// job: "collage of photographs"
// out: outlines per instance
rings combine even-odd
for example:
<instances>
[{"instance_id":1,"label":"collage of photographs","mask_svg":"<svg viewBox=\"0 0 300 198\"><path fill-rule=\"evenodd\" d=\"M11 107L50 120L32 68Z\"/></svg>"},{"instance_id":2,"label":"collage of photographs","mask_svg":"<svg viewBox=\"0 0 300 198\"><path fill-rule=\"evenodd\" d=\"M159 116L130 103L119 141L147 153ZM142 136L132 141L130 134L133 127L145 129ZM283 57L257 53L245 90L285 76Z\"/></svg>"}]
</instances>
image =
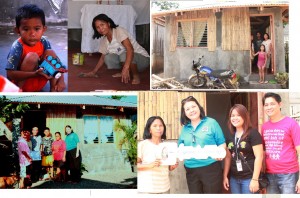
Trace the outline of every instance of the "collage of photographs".
<instances>
[{"instance_id":1,"label":"collage of photographs","mask_svg":"<svg viewBox=\"0 0 300 198\"><path fill-rule=\"evenodd\" d=\"M66 196L87 197L97 197L101 194L132 197L147 197L156 195L182 197L188 194L203 194L207 197L297 197L300 192L300 94L297 77L300 73L296 67L300 41L297 35L296 20L299 7L294 0L70 0L1 0L0 17L0 194L10 196L34 196L53 197L53 192Z\"/></svg>"}]
</instances>

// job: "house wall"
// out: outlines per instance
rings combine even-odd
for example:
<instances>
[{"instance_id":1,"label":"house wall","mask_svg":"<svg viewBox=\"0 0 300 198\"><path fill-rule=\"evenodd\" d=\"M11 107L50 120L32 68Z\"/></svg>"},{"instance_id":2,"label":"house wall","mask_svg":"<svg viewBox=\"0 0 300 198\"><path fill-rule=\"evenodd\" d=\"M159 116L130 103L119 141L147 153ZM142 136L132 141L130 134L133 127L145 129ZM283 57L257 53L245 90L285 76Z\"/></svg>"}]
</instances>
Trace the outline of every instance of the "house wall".
<instances>
[{"instance_id":1,"label":"house wall","mask_svg":"<svg viewBox=\"0 0 300 198\"><path fill-rule=\"evenodd\" d=\"M62 139L65 139L64 129L66 125L70 125L75 133L79 136L80 144L80 148L82 156L82 161L85 165L88 172L83 173L86 174L104 173L107 171L131 171L131 167L129 162L125 161L121 151L118 147L119 141L122 136L122 133L115 133L115 143L106 143L84 144L84 122L83 115L111 116L115 119L122 120L126 119L126 114L124 112L134 112L133 110L124 108L124 111L123 113L116 109L112 110L108 109L103 109L98 106L87 106L83 109L79 107L73 106L62 106L54 107L50 105L45 108L49 109L47 112L47 121L46 123L52 131L52 134L57 131L60 131L62 135ZM98 137L100 138L101 131L98 131Z\"/></svg>"},{"instance_id":2,"label":"house wall","mask_svg":"<svg viewBox=\"0 0 300 198\"><path fill-rule=\"evenodd\" d=\"M167 78L174 77L180 80L187 80L190 75L193 74L192 65L193 60L197 61L199 57L204 56L203 65L207 65L214 69L234 69L241 77L245 77L250 75L250 50L230 50L224 51L222 48L222 15L216 17L216 47L215 51L209 51L208 48L176 48L174 52L170 48L171 37L172 31L172 16L166 16L166 21L164 43L164 77ZM281 17L281 12L280 8L273 8L269 9L265 8L264 13L274 14L274 24L275 42L276 50L275 54L276 64L276 71L285 71L284 64L284 56L283 33L283 27ZM250 31L249 33L249 41L250 39Z\"/></svg>"},{"instance_id":3,"label":"house wall","mask_svg":"<svg viewBox=\"0 0 300 198\"><path fill-rule=\"evenodd\" d=\"M155 74L163 72L164 58L164 27L155 23L152 22L151 34L153 35L153 42L150 44L152 45L151 48L152 49L151 54L151 72Z\"/></svg>"}]
</instances>

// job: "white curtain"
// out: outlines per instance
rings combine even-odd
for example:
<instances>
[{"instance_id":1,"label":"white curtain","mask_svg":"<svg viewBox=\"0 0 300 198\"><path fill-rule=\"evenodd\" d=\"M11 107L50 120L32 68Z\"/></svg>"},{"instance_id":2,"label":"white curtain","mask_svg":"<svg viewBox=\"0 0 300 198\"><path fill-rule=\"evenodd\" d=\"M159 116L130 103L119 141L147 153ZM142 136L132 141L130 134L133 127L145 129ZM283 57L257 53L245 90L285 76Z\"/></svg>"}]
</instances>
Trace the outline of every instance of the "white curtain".
<instances>
[{"instance_id":1,"label":"white curtain","mask_svg":"<svg viewBox=\"0 0 300 198\"><path fill-rule=\"evenodd\" d=\"M101 116L100 119L100 127L101 139L101 143L105 143L109 142L109 138L113 137L113 118L109 116Z\"/></svg>"},{"instance_id":2,"label":"white curtain","mask_svg":"<svg viewBox=\"0 0 300 198\"><path fill-rule=\"evenodd\" d=\"M84 121L84 139L85 143L89 144L93 144L95 139L98 137L98 120L97 116L85 116L83 117Z\"/></svg>"},{"instance_id":3,"label":"white curtain","mask_svg":"<svg viewBox=\"0 0 300 198\"><path fill-rule=\"evenodd\" d=\"M186 47L192 46L191 45L191 34L192 36L191 27L191 22L181 22L182 32L184 37L186 41L187 46Z\"/></svg>"},{"instance_id":4,"label":"white curtain","mask_svg":"<svg viewBox=\"0 0 300 198\"><path fill-rule=\"evenodd\" d=\"M207 22L205 21L194 21L193 24L193 32L194 30L193 34L194 38L193 36L193 47L195 47L199 46L199 44L202 38L205 31L205 29Z\"/></svg>"}]
</instances>

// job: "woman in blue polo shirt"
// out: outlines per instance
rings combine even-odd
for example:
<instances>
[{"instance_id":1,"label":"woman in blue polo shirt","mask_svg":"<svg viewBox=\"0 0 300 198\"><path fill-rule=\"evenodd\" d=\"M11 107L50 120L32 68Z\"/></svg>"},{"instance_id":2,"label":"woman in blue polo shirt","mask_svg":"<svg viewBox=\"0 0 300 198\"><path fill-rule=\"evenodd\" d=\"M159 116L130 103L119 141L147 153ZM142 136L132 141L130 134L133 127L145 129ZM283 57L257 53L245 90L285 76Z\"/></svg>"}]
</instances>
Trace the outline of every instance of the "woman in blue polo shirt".
<instances>
[{"instance_id":1,"label":"woman in blue polo shirt","mask_svg":"<svg viewBox=\"0 0 300 198\"><path fill-rule=\"evenodd\" d=\"M79 148L79 139L77 134L73 132L73 131L70 125L68 125L65 127L66 139L65 137L66 149L66 159L67 169L70 170L70 179L73 183L77 183L80 182L81 176L80 170L82 159L81 154Z\"/></svg>"},{"instance_id":2,"label":"woman in blue polo shirt","mask_svg":"<svg viewBox=\"0 0 300 198\"><path fill-rule=\"evenodd\" d=\"M203 108L194 97L190 96L181 101L181 116L180 120L183 127L180 136L178 140L178 145L183 144L186 146L191 146L195 147L199 145L202 149L206 145L216 145L225 149L226 147L225 139L222 130L216 120L206 116ZM214 159L209 157L206 159L197 159L193 158L184 160L184 166L186 170L186 175L187 183L189 190L190 194L213 194L222 193L222 166L220 160L224 159Z\"/></svg>"}]
</instances>

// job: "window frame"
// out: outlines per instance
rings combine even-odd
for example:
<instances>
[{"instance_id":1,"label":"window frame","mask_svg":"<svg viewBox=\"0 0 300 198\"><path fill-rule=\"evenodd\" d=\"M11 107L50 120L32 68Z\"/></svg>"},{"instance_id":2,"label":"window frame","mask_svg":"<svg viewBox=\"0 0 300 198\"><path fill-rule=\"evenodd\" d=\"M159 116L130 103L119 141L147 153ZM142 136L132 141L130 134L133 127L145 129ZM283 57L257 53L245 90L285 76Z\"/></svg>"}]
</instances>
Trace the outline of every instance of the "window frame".
<instances>
[{"instance_id":1,"label":"window frame","mask_svg":"<svg viewBox=\"0 0 300 198\"><path fill-rule=\"evenodd\" d=\"M208 18L199 18L195 19L181 19L176 21L177 35L176 44L176 48L208 48ZM207 34L206 41L206 46L193 46L194 42L194 29L195 23L193 22L205 22L206 24L206 36ZM179 22L190 22L190 30L191 34L190 37L189 46L178 46L179 27L178 29Z\"/></svg>"}]
</instances>

